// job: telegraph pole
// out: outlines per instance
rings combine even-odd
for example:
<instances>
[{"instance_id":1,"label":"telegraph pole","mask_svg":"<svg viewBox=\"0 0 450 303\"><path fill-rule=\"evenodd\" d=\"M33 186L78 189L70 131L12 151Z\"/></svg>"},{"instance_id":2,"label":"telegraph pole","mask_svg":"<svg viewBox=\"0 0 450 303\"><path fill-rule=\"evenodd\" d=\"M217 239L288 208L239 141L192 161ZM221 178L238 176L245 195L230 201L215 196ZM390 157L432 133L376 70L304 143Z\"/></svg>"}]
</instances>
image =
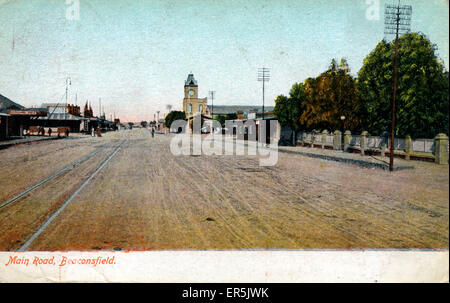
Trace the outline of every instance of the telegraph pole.
<instances>
[{"instance_id":1,"label":"telegraph pole","mask_svg":"<svg viewBox=\"0 0 450 303\"><path fill-rule=\"evenodd\" d=\"M385 34L395 34L394 51L394 63L393 86L392 109L391 127L390 148L390 153L389 170L393 172L394 145L396 106L397 75L398 55L398 42L399 34L409 32L410 28L412 9L411 5L400 5L400 0L397 5L386 5L385 10Z\"/></svg>"},{"instance_id":2,"label":"telegraph pole","mask_svg":"<svg viewBox=\"0 0 450 303\"><path fill-rule=\"evenodd\" d=\"M262 120L264 120L265 106L265 82L268 82L270 79L270 72L269 68L268 68L263 67L258 69L258 81L261 81L262 83L262 98L263 102L262 113Z\"/></svg>"},{"instance_id":3,"label":"telegraph pole","mask_svg":"<svg viewBox=\"0 0 450 303\"><path fill-rule=\"evenodd\" d=\"M215 91L209 91L209 92L212 102L211 118L213 119L213 115L214 111L213 112L214 106L214 102L213 104L215 93Z\"/></svg>"},{"instance_id":4,"label":"telegraph pole","mask_svg":"<svg viewBox=\"0 0 450 303\"><path fill-rule=\"evenodd\" d=\"M67 105L68 93L68 86L71 85L71 79L72 78L68 77L66 79L66 83L65 100L65 109L64 116L66 120L67 118L67 114L68 110L67 107L68 103Z\"/></svg>"}]
</instances>

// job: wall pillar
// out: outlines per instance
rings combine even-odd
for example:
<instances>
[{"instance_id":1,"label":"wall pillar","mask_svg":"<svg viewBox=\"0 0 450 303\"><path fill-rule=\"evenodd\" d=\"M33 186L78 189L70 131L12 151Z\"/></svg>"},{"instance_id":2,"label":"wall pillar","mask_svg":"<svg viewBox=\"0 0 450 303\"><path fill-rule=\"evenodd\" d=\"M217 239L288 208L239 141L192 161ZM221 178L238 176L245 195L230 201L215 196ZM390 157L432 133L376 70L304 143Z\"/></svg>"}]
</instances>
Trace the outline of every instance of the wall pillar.
<instances>
[{"instance_id":1,"label":"wall pillar","mask_svg":"<svg viewBox=\"0 0 450 303\"><path fill-rule=\"evenodd\" d=\"M447 164L448 162L448 153L449 155L448 149L448 145L449 139L445 134L441 133L435 137L434 141L434 145L435 163L440 164Z\"/></svg>"},{"instance_id":2,"label":"wall pillar","mask_svg":"<svg viewBox=\"0 0 450 303\"><path fill-rule=\"evenodd\" d=\"M344 151L347 151L350 145L351 134L352 133L348 130L344 132Z\"/></svg>"},{"instance_id":3,"label":"wall pillar","mask_svg":"<svg viewBox=\"0 0 450 303\"><path fill-rule=\"evenodd\" d=\"M405 158L406 160L410 160L410 155L412 152L412 140L410 136L408 135L406 135L405 140Z\"/></svg>"},{"instance_id":4,"label":"wall pillar","mask_svg":"<svg viewBox=\"0 0 450 303\"><path fill-rule=\"evenodd\" d=\"M367 139L368 133L367 131L363 131L361 134L360 139L360 145L361 155L365 155L365 151L367 147Z\"/></svg>"},{"instance_id":5,"label":"wall pillar","mask_svg":"<svg viewBox=\"0 0 450 303\"><path fill-rule=\"evenodd\" d=\"M337 129L334 133L333 145L333 149L336 150L341 150L342 148L342 133L338 130Z\"/></svg>"},{"instance_id":6,"label":"wall pillar","mask_svg":"<svg viewBox=\"0 0 450 303\"><path fill-rule=\"evenodd\" d=\"M325 147L327 134L328 134L327 130L323 130L321 134L321 141L322 149L326 148Z\"/></svg>"}]
</instances>

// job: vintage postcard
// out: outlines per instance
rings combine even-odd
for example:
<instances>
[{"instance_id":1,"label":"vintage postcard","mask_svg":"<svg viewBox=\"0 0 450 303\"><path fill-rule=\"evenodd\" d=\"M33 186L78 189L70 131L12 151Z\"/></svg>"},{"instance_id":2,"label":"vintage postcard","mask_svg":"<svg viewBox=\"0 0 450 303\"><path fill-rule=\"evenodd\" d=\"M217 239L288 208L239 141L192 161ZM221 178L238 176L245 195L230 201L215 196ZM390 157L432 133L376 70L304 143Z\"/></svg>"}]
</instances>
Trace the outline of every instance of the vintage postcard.
<instances>
[{"instance_id":1,"label":"vintage postcard","mask_svg":"<svg viewBox=\"0 0 450 303\"><path fill-rule=\"evenodd\" d=\"M440 0L244 0L0 0L0 191L0 282L449 282L449 1Z\"/></svg>"}]
</instances>

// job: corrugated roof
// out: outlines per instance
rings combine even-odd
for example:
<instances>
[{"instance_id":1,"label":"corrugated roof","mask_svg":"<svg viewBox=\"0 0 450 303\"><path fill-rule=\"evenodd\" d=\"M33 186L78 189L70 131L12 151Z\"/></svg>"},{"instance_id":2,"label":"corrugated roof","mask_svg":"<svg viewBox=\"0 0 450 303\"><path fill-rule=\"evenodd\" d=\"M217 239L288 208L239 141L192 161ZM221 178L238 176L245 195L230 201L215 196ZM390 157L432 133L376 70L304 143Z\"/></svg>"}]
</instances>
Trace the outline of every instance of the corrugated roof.
<instances>
[{"instance_id":1,"label":"corrugated roof","mask_svg":"<svg viewBox=\"0 0 450 303\"><path fill-rule=\"evenodd\" d=\"M246 105L213 105L215 106L208 105L209 110L212 114L212 111L215 115L218 114L231 114L240 111L247 114L250 113L262 113L262 106ZM265 106L264 108L264 112L269 112L273 111L274 107L272 106Z\"/></svg>"},{"instance_id":2,"label":"corrugated roof","mask_svg":"<svg viewBox=\"0 0 450 303\"><path fill-rule=\"evenodd\" d=\"M19 104L14 102L8 98L0 94L0 112L6 113L8 110L13 109L24 109L25 107Z\"/></svg>"},{"instance_id":3,"label":"corrugated roof","mask_svg":"<svg viewBox=\"0 0 450 303\"><path fill-rule=\"evenodd\" d=\"M50 107L61 107L65 108L66 106L66 104L64 103L42 103L41 107L45 108Z\"/></svg>"},{"instance_id":4,"label":"corrugated roof","mask_svg":"<svg viewBox=\"0 0 450 303\"><path fill-rule=\"evenodd\" d=\"M37 119L42 120L85 120L86 118L78 116L76 116L66 113L48 113L50 114L46 117L40 117Z\"/></svg>"}]
</instances>

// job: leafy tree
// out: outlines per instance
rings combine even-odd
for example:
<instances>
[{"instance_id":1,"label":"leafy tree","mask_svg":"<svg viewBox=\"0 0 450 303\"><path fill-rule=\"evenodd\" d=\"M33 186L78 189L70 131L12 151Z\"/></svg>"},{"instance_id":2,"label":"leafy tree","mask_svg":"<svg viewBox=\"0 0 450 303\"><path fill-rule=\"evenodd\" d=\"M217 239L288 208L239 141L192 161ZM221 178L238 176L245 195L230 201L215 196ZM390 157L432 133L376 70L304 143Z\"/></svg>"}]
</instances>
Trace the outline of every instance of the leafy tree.
<instances>
[{"instance_id":1,"label":"leafy tree","mask_svg":"<svg viewBox=\"0 0 450 303\"><path fill-rule=\"evenodd\" d=\"M435 47L422 33L408 33L399 38L398 60L398 74L396 104L396 134L403 136L408 134L414 137L424 137L431 138L441 131L448 134L449 116L449 82L448 71L445 71L443 64L435 54ZM382 40L364 60L363 65L358 74L358 89L361 101L360 115L363 128L374 134L379 134L383 131L390 131L393 88L393 68L394 42L389 42Z\"/></svg>"},{"instance_id":2,"label":"leafy tree","mask_svg":"<svg viewBox=\"0 0 450 303\"><path fill-rule=\"evenodd\" d=\"M164 126L170 129L170 127L173 121L178 120L185 120L186 118L185 112L183 111L172 111L165 117Z\"/></svg>"},{"instance_id":3,"label":"leafy tree","mask_svg":"<svg viewBox=\"0 0 450 303\"><path fill-rule=\"evenodd\" d=\"M143 128L146 128L147 126L147 121L141 121L140 124Z\"/></svg>"},{"instance_id":4,"label":"leafy tree","mask_svg":"<svg viewBox=\"0 0 450 303\"><path fill-rule=\"evenodd\" d=\"M225 125L225 121L228 120L234 120L238 118L237 114L235 113L231 114L224 114L214 115L214 120L218 120L222 127L226 126Z\"/></svg>"},{"instance_id":5,"label":"leafy tree","mask_svg":"<svg viewBox=\"0 0 450 303\"><path fill-rule=\"evenodd\" d=\"M353 130L358 129L359 125L358 110L359 106L359 102L356 79L351 76L348 64L344 58L339 64L333 59L327 71L321 74L316 78L309 78L305 80L304 89L305 98L302 102L302 113L300 117L300 124L307 129L324 129L333 130L342 128ZM341 116L345 117L344 121L341 120Z\"/></svg>"},{"instance_id":6,"label":"leafy tree","mask_svg":"<svg viewBox=\"0 0 450 303\"><path fill-rule=\"evenodd\" d=\"M291 89L288 97L281 95L276 98L275 103L274 113L277 117L280 124L288 127L294 130L300 129L300 118L302 111L302 102L306 96L304 94L305 86L303 83L295 83Z\"/></svg>"}]
</instances>

